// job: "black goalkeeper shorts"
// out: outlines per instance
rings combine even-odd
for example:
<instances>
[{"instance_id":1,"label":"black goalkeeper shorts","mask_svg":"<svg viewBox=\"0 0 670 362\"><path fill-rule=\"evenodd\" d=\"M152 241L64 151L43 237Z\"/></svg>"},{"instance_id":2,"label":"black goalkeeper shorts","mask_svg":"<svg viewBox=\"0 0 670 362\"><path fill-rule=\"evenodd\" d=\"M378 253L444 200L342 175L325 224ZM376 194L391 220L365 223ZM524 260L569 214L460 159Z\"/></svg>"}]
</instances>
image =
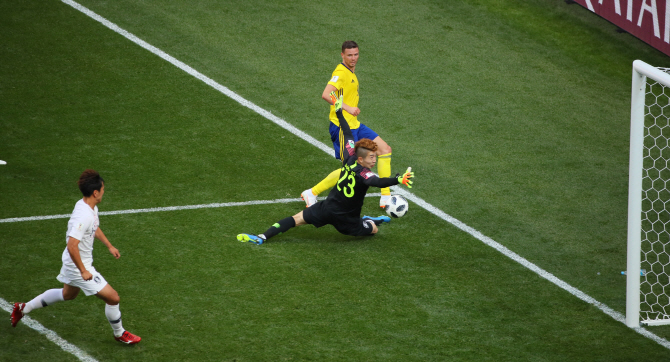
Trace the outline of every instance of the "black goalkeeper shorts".
<instances>
[{"instance_id":1,"label":"black goalkeeper shorts","mask_svg":"<svg viewBox=\"0 0 670 362\"><path fill-rule=\"evenodd\" d=\"M307 208L303 212L303 219L309 224L311 224L318 228L329 224L334 226L337 231L343 234L353 236L362 236L371 235L373 231L371 222L365 221L361 218L344 215L338 215L333 213L329 206L329 203L325 200L317 202L317 203Z\"/></svg>"}]
</instances>

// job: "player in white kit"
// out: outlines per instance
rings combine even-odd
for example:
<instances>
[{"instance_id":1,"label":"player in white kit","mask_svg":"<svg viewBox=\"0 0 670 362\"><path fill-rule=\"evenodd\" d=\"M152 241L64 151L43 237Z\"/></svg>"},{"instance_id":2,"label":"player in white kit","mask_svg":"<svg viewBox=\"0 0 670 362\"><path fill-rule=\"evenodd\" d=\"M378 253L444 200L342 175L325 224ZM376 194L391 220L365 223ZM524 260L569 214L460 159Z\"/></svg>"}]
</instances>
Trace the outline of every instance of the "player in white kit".
<instances>
[{"instance_id":1,"label":"player in white kit","mask_svg":"<svg viewBox=\"0 0 670 362\"><path fill-rule=\"evenodd\" d=\"M104 192L104 181L96 171L90 169L83 172L79 179L78 184L83 196L76 204L68 223L66 238L67 245L62 255L63 264L57 279L65 285L62 289L50 289L26 303L15 303L11 318L11 324L14 328L21 318L33 310L48 306L61 301L75 299L81 289L86 296L94 295L106 302L105 313L114 333L115 339L123 343L132 344L140 342L141 338L125 330L122 326L119 305L120 298L118 294L105 279L93 266L92 252L94 239L101 241L115 258L119 259L120 253L109 241L99 227L98 211L97 204L101 202Z\"/></svg>"}]
</instances>

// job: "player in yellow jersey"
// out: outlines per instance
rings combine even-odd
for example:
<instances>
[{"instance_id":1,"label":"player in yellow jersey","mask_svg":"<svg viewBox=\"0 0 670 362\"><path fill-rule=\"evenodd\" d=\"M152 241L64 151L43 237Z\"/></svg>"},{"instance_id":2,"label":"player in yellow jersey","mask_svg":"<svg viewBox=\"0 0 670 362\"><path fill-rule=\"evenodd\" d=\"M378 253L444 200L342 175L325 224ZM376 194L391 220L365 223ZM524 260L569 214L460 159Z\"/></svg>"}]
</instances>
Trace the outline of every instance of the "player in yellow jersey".
<instances>
[{"instance_id":1,"label":"player in yellow jersey","mask_svg":"<svg viewBox=\"0 0 670 362\"><path fill-rule=\"evenodd\" d=\"M358 121L357 117L361 112L358 107L359 97L359 83L355 71L359 56L359 47L355 41L345 41L342 46L342 63L337 66L333 72L331 77L322 94L322 98L330 104L330 126L329 130L335 153L335 157L341 160L344 139L330 94L334 92L343 96L344 117L352 131L355 142L363 138L372 139L377 145L377 170L380 178L391 177L391 147L374 131ZM302 192L301 196L308 207L316 203L319 194L332 188L337 183L340 173L339 167L316 185L309 189ZM382 188L381 192L380 207L385 207L387 201L390 197L390 188Z\"/></svg>"}]
</instances>

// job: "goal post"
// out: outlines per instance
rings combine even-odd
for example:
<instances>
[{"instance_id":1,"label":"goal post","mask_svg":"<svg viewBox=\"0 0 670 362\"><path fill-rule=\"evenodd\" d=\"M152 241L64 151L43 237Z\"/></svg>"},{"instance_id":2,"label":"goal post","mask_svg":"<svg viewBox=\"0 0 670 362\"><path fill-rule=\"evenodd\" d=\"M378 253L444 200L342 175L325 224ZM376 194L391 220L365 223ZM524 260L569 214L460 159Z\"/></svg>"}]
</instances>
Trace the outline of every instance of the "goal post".
<instances>
[{"instance_id":1,"label":"goal post","mask_svg":"<svg viewBox=\"0 0 670 362\"><path fill-rule=\"evenodd\" d=\"M631 121L630 140L627 261L626 324L630 327L637 327L641 324L652 325L670 324L670 74L666 73L669 69L654 67L637 59L633 64L631 106Z\"/></svg>"}]
</instances>

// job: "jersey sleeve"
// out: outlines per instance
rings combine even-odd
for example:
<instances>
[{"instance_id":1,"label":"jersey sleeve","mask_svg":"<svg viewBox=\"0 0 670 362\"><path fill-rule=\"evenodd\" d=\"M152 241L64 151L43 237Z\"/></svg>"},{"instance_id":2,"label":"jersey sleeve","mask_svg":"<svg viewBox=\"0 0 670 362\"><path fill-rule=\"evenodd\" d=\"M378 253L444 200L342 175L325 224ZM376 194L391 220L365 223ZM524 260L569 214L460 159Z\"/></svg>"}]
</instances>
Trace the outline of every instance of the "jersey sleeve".
<instances>
[{"instance_id":1,"label":"jersey sleeve","mask_svg":"<svg viewBox=\"0 0 670 362\"><path fill-rule=\"evenodd\" d=\"M336 69L332 74L331 78L328 83L329 84L334 86L339 90L343 88L344 76L345 75L344 71L340 69Z\"/></svg>"},{"instance_id":2,"label":"jersey sleeve","mask_svg":"<svg viewBox=\"0 0 670 362\"><path fill-rule=\"evenodd\" d=\"M359 175L363 181L363 183L369 186L381 188L385 188L399 184L398 179L393 177L385 178L380 178L371 171L367 169L362 169L359 173Z\"/></svg>"},{"instance_id":3,"label":"jersey sleeve","mask_svg":"<svg viewBox=\"0 0 670 362\"><path fill-rule=\"evenodd\" d=\"M74 216L71 221L71 226L67 233L67 237L72 237L76 239L81 241L89 227L90 227L91 221L84 217L78 216L80 217Z\"/></svg>"},{"instance_id":4,"label":"jersey sleeve","mask_svg":"<svg viewBox=\"0 0 670 362\"><path fill-rule=\"evenodd\" d=\"M343 135L344 141L341 145L344 149L342 162L345 164L351 165L354 163L352 161L356 161L355 152L355 144L353 135L350 127L347 121L345 119L341 108L336 114L338 118L341 130Z\"/></svg>"}]
</instances>

